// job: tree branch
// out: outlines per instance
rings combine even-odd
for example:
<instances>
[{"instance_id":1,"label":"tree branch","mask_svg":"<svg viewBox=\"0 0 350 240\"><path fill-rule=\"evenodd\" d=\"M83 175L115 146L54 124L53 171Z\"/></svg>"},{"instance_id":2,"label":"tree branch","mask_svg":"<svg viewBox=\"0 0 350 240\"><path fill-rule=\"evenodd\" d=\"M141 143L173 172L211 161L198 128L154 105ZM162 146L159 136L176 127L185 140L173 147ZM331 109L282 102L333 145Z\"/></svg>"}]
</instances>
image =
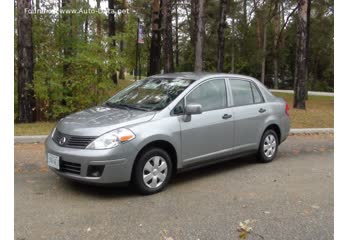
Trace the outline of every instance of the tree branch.
<instances>
[{"instance_id":1,"label":"tree branch","mask_svg":"<svg viewBox=\"0 0 350 240\"><path fill-rule=\"evenodd\" d=\"M279 45L279 44L282 34L283 31L289 21L290 18L295 12L298 8L299 6L299 2L297 5L287 17L286 21L284 21L283 25L281 27L278 37L277 45Z\"/></svg>"}]
</instances>

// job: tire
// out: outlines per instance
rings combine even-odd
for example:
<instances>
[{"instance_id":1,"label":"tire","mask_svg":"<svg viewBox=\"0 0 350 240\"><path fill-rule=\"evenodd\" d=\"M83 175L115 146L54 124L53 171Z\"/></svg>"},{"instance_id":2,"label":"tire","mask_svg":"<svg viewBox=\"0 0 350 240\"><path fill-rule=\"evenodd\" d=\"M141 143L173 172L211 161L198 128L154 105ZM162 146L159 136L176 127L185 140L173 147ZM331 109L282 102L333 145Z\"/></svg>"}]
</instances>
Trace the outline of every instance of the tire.
<instances>
[{"instance_id":1,"label":"tire","mask_svg":"<svg viewBox=\"0 0 350 240\"><path fill-rule=\"evenodd\" d=\"M264 133L261 139L257 156L258 161L262 163L267 163L272 161L276 157L278 150L279 143L277 134L276 133L273 129L269 129L264 132Z\"/></svg>"},{"instance_id":2,"label":"tire","mask_svg":"<svg viewBox=\"0 0 350 240\"><path fill-rule=\"evenodd\" d=\"M168 153L162 149L158 148L150 148L142 153L136 161L134 170L133 175L133 183L139 193L146 195L153 194L162 191L167 185L171 177L172 173L172 162L170 157Z\"/></svg>"}]
</instances>

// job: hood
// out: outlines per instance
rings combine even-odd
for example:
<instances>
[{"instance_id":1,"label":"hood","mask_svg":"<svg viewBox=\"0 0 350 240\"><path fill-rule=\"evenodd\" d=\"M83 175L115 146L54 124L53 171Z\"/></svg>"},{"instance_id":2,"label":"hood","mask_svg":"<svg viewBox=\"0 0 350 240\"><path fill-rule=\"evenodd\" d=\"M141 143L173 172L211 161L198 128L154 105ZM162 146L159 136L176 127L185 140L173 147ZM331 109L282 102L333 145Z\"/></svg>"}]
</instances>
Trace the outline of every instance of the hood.
<instances>
[{"instance_id":1,"label":"hood","mask_svg":"<svg viewBox=\"0 0 350 240\"><path fill-rule=\"evenodd\" d=\"M113 108L101 106L97 106L89 109L72 114L64 118L58 122L57 127L58 131L66 134L80 136L99 136L109 131L122 127L126 126L140 123L148 121L152 119L156 112L149 112L133 109L127 109Z\"/></svg>"}]
</instances>

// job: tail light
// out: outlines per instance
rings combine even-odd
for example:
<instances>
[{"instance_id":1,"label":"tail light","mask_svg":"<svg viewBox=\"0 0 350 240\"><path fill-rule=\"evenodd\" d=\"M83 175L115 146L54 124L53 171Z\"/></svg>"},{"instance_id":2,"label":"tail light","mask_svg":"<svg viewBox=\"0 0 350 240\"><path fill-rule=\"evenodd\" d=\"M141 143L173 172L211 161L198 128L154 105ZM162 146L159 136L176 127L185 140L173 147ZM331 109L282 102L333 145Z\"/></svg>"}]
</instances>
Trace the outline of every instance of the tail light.
<instances>
[{"instance_id":1,"label":"tail light","mask_svg":"<svg viewBox=\"0 0 350 240\"><path fill-rule=\"evenodd\" d=\"M285 105L285 112L288 117L289 115L289 106L287 102Z\"/></svg>"}]
</instances>

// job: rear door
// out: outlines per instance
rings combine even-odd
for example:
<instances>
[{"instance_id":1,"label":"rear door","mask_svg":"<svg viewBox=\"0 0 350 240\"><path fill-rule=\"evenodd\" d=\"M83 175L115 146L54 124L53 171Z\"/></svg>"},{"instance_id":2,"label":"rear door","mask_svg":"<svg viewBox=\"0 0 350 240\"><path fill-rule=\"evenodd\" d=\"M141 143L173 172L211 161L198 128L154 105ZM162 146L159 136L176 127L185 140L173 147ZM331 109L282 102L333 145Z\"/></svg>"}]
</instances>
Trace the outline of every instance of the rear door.
<instances>
[{"instance_id":1,"label":"rear door","mask_svg":"<svg viewBox=\"0 0 350 240\"><path fill-rule=\"evenodd\" d=\"M191 91L185 98L185 104L202 104L202 114L191 115L190 121L184 121L184 118L180 118L182 150L182 158L185 165L195 163L226 156L232 154L233 148L233 130L233 118L231 109L228 108L227 87L226 82L224 78L206 80Z\"/></svg>"},{"instance_id":2,"label":"rear door","mask_svg":"<svg viewBox=\"0 0 350 240\"><path fill-rule=\"evenodd\" d=\"M269 113L269 111L260 91L254 82L249 80L232 78L233 79L229 79L229 85L232 96L233 101L233 105L232 109L235 132L234 140L235 148L235 152L239 152L249 150L257 149L259 145L261 133L262 133L265 121Z\"/></svg>"}]
</instances>

